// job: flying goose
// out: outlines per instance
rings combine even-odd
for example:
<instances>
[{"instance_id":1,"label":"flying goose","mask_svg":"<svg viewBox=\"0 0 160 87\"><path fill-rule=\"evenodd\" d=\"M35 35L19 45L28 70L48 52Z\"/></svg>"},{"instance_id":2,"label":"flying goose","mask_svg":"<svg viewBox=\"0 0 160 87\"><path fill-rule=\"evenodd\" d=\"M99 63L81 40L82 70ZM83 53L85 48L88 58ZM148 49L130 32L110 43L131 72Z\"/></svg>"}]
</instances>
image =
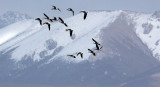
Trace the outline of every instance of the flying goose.
<instances>
[{"instance_id":1,"label":"flying goose","mask_svg":"<svg viewBox=\"0 0 160 87\"><path fill-rule=\"evenodd\" d=\"M55 6L51 6L53 7L52 10L56 10L61 11L60 9Z\"/></svg>"},{"instance_id":2,"label":"flying goose","mask_svg":"<svg viewBox=\"0 0 160 87\"><path fill-rule=\"evenodd\" d=\"M72 29L67 29L65 30L70 32L70 36L72 37L73 31Z\"/></svg>"},{"instance_id":3,"label":"flying goose","mask_svg":"<svg viewBox=\"0 0 160 87\"><path fill-rule=\"evenodd\" d=\"M87 15L88 12L84 11L79 11L83 13L84 13L84 21L86 19Z\"/></svg>"},{"instance_id":4,"label":"flying goose","mask_svg":"<svg viewBox=\"0 0 160 87\"><path fill-rule=\"evenodd\" d=\"M82 59L83 57L83 53L82 52L78 52L77 55L77 56L80 55Z\"/></svg>"},{"instance_id":5,"label":"flying goose","mask_svg":"<svg viewBox=\"0 0 160 87\"><path fill-rule=\"evenodd\" d=\"M74 12L72 8L68 8L67 10L72 12L72 13L74 17Z\"/></svg>"},{"instance_id":6,"label":"flying goose","mask_svg":"<svg viewBox=\"0 0 160 87\"><path fill-rule=\"evenodd\" d=\"M42 20L39 18L34 19L37 20L41 23L39 24L42 25Z\"/></svg>"},{"instance_id":7,"label":"flying goose","mask_svg":"<svg viewBox=\"0 0 160 87\"><path fill-rule=\"evenodd\" d=\"M44 26L44 24L48 25L48 28L50 32L50 26L51 26L48 22L44 22L46 23L43 23Z\"/></svg>"},{"instance_id":8,"label":"flying goose","mask_svg":"<svg viewBox=\"0 0 160 87\"><path fill-rule=\"evenodd\" d=\"M103 46L101 47L100 48L98 44L96 44L96 49L94 50L100 50L104 47Z\"/></svg>"}]
</instances>

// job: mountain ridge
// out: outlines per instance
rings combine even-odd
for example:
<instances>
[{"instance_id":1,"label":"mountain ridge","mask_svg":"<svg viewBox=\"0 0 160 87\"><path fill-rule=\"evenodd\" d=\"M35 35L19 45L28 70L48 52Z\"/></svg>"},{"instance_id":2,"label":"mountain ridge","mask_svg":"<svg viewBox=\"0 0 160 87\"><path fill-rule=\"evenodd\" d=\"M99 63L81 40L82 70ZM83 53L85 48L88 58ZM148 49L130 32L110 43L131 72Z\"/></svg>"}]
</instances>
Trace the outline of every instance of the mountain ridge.
<instances>
[{"instance_id":1,"label":"mountain ridge","mask_svg":"<svg viewBox=\"0 0 160 87\"><path fill-rule=\"evenodd\" d=\"M31 19L31 17L26 14L21 13L16 11L7 11L7 12L1 15L0 18L0 29L4 27L13 23L27 19Z\"/></svg>"},{"instance_id":2,"label":"mountain ridge","mask_svg":"<svg viewBox=\"0 0 160 87\"><path fill-rule=\"evenodd\" d=\"M147 37L143 35L146 35L145 32L149 32L146 34L149 34L153 28L152 26L154 25L148 23L143 23L143 20L142 22L137 28L137 24L135 27L135 31L139 37L140 39L141 37L141 40L145 43L151 43L148 41L152 39L150 39L144 40L142 39ZM121 10L117 11L118 15L119 14L122 14L127 16L128 23L131 23L128 21L132 20L133 20L133 23L136 23L141 20L141 19L136 21L136 18L137 20L139 16L142 16L140 15L145 16L142 18L146 17L147 20L148 17L152 17L150 18L153 19L152 16L152 14L137 13L131 12L131 13L129 12L128 14L128 11L124 11ZM153 50L153 55L157 58L159 58L158 53L157 55L158 51L155 53ZM154 39L157 40L153 42L157 43L157 47L159 48L160 46L158 45L158 41L160 38L158 40L158 37ZM152 50L153 48L150 44L146 44L149 48L150 49ZM106 15L110 13L110 12L107 12L109 11L105 12L107 11L102 11L101 10L102 14L106 12ZM44 27L46 26L42 26L42 27L38 26L38 23L35 27L36 28L37 26L37 28L39 27L39 29ZM76 24L76 26L74 25L75 23L71 22L74 27L79 26ZM104 22L105 23L103 24L103 23L101 25L97 25L99 26L103 25L104 26L101 27L106 26L104 24L106 24L108 24ZM29 32L33 32L36 31L34 32L38 31L34 29L31 31ZM71 20L76 17L71 18L73 17L69 18L70 21ZM81 32L83 31L79 31L82 29L78 29L80 30L77 30L77 32ZM116 12L116 11L111 11L111 14L112 13ZM56 26L58 25L59 26L61 25L56 23L55 21L55 24L57 24ZM144 29L145 27L146 31L143 31L143 27ZM153 22L156 20L157 19L154 19ZM138 17L134 17L135 16L137 16L138 14ZM67 20L66 18L66 22L69 22L67 21L68 19ZM142 28L142 29L138 29L138 28ZM90 25L92 26L91 22ZM150 23L152 22L152 19L151 21ZM62 28L64 28L63 25ZM52 27L53 29L55 28L53 27ZM158 31L157 29L156 33ZM93 13L96 11L92 12ZM159 23L158 21L157 23ZM29 26L31 26L30 24ZM74 35L76 35L75 33ZM56 37L58 37L57 35ZM33 20L32 21L33 23ZM111 21L112 23L112 20ZM54 24L53 25L54 27ZM147 27L148 26L150 27ZM140 33L142 34L139 34ZM141 35L143 36L140 36Z\"/></svg>"},{"instance_id":3,"label":"mountain ridge","mask_svg":"<svg viewBox=\"0 0 160 87\"><path fill-rule=\"evenodd\" d=\"M120 10L118 11L113 11L109 12L105 11L99 12L89 12L88 16L84 22L83 18L83 14L79 14L73 17L63 20L70 26L67 28L72 28L74 31L74 38L70 38L69 33L65 31L66 27L58 22L54 22L51 26L51 31L48 31L47 26L40 26L38 22L32 19L30 20L25 20L18 23L17 24L21 23L22 29L14 28L18 32L9 39L4 44L0 45L1 50L0 51L0 73L0 82L5 83L5 87L9 87L9 85L15 85L18 87L25 87L26 84L36 87L38 87L40 83L42 87L48 86L67 87L71 86L78 87L107 87L105 86L114 87L157 87L160 85L155 85L154 82L155 80L159 84L159 77L155 77L160 71L157 67L160 65L159 60L154 57L153 50L149 49L150 43L151 42L147 35L155 31L154 27L150 31L150 24L144 24L149 21L153 25L151 26L157 26L158 20L156 24L154 24L157 19L153 18L152 20L152 14L136 13L130 13ZM88 53L87 48L95 49L95 45L93 43L92 38L96 39L103 46L102 51L96 51L96 55L95 57ZM78 51L82 51L84 54L84 58L82 59L79 57L74 59L66 56L69 54L73 54ZM7 28L2 30L8 29L7 34L10 29L9 27L4 27ZM12 24L11 28L15 27L16 24ZM22 27L28 23L28 26ZM154 34L151 36L155 38ZM153 43L158 39L156 39Z\"/></svg>"}]
</instances>

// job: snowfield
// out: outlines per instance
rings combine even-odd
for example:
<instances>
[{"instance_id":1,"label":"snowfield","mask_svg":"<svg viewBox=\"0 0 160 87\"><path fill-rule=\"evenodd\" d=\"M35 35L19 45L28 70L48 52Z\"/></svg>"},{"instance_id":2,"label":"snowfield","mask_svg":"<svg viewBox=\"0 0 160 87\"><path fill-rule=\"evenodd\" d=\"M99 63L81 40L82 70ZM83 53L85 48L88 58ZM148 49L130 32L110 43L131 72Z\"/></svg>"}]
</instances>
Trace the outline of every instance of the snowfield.
<instances>
[{"instance_id":1,"label":"snowfield","mask_svg":"<svg viewBox=\"0 0 160 87\"><path fill-rule=\"evenodd\" d=\"M49 31L47 26L46 25L40 26L39 22L33 19L21 21L8 26L0 30L0 49L3 53L3 54L9 51L10 50L14 49L14 50L11 55L11 59L15 60L16 62L20 61L24 58L31 58L35 61L39 61L43 59L47 56L51 56L51 57L47 63L51 62L55 59L61 57L63 61L64 60L70 62L80 62L86 60L92 55L88 53L88 48L93 49L96 47L93 43L92 38L93 38L100 42L102 41L99 37L101 29L105 28L106 27L117 19L122 13L125 14L128 19L133 21L128 21L128 24L133 23L134 23L135 27L135 32L139 38L143 41L143 43L147 45L149 49L153 52L153 56L159 59L160 57L160 45L159 43L160 39L159 35L160 31L159 27L160 25L160 21L149 13L138 13L119 10L117 11L98 11L100 12L92 11L94 12L89 12L87 17L86 20L83 20L83 14L79 14L70 18L68 18L64 20L68 25L68 27L66 27L60 23L59 22L55 22L51 23L51 30ZM76 60L66 56L69 54L76 54L76 52L83 52L84 54L84 58L77 57ZM73 29L73 35L72 39L69 35L69 32L66 31L66 29Z\"/></svg>"},{"instance_id":2,"label":"snowfield","mask_svg":"<svg viewBox=\"0 0 160 87\"><path fill-rule=\"evenodd\" d=\"M134 18L134 22L136 22L136 27L135 25L136 31L136 33L138 36L143 42L143 43L147 45L148 47L152 52L154 57L158 58L160 61L160 45L159 43L160 39L159 35L160 31L159 27L160 25L160 21L158 21L158 19L153 17L152 14L145 14L147 15L143 14L145 15L141 15L135 19Z\"/></svg>"}]
</instances>

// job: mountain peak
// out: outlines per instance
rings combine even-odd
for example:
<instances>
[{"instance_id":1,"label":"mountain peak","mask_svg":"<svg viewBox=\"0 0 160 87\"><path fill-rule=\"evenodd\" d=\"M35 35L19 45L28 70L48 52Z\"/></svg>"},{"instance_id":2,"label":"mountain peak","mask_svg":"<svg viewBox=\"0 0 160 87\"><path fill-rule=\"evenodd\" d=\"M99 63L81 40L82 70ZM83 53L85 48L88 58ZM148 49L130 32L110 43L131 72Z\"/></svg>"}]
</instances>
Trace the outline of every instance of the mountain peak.
<instances>
[{"instance_id":1,"label":"mountain peak","mask_svg":"<svg viewBox=\"0 0 160 87\"><path fill-rule=\"evenodd\" d=\"M8 25L22 20L27 19L31 19L31 17L26 14L21 13L16 11L7 11L7 12L0 16L0 28L2 28Z\"/></svg>"},{"instance_id":2,"label":"mountain peak","mask_svg":"<svg viewBox=\"0 0 160 87\"><path fill-rule=\"evenodd\" d=\"M160 38L156 37L159 27L159 22L156 18L154 19L152 18L152 14L127 11L119 10L115 10L117 11L93 11L89 12L86 21L82 20L83 18L83 14L79 14L69 18L63 20L68 24L69 28L73 29L74 31L73 35L74 39L69 37L67 32L65 31L66 27L57 22L54 22L51 26L51 31L47 31L49 27L45 26L40 26L38 22L33 19L29 20L25 20L20 22L15 23L15 24L5 28L6 32L5 30L1 35L1 36L9 34L8 35L10 36L5 40L1 40L1 51L5 49L10 50L16 48L12 53L12 57L11 59L18 61L22 60L25 57L30 58L36 61L42 60L46 57L50 56L50 60L47 62L49 63L56 58L70 54L76 54L73 52L77 51L76 52L82 51L81 52L87 53L83 59L79 58L75 60L70 58L66 59L67 60L77 62L81 61L88 60L90 54L88 54L88 48L94 49L95 46L92 43L91 37L92 38L94 38L100 41L102 41L97 37L99 37L101 29L108 26L114 22L117 18L125 20L128 24L128 25L133 24L135 28L133 28L135 32L138 36L148 47L153 53L153 56L157 58L157 60L160 56L158 51L159 47L159 42ZM88 43L85 45L81 45L78 43L84 43L82 42ZM10 31L13 31L13 27L14 29L14 33L7 33ZM12 13L16 14L17 13L11 12L7 12L8 14ZM30 42L30 44L26 43ZM8 49L6 48L11 47ZM23 52L20 54L18 53ZM41 37L40 39L38 38ZM55 44L54 46L52 45ZM47 47L52 47L50 48Z\"/></svg>"},{"instance_id":3,"label":"mountain peak","mask_svg":"<svg viewBox=\"0 0 160 87\"><path fill-rule=\"evenodd\" d=\"M93 11L88 13L86 20L83 19L84 14L81 13L70 18L64 19L65 23L67 23L68 27L66 27L62 24L58 22L49 22L51 26L50 32L45 24L41 26L38 21L32 19L20 21L6 27L0 30L0 41L4 42L0 43L0 86L6 83L10 85L4 87L10 87L13 81L20 86L14 86L19 87L24 87L28 84L38 84L38 86L32 86L37 87L42 84L49 84L52 86L40 86L43 87L71 87L69 86L78 87L143 87L154 87L152 86L134 86L127 86L132 84L141 78L148 82L148 79L153 79L148 75L150 74L149 70L154 69L157 65L159 71L159 61L156 60L160 57L159 51L160 47L159 27L160 21L157 21L157 18L153 18L152 14L148 14L135 12L123 11L119 10L117 11ZM93 38L104 47L99 51L95 50L97 46L96 47L92 39ZM74 38L71 38L69 34L65 29L72 29ZM88 52L88 48L92 50L97 54L95 56ZM81 52L84 54L82 58L76 55L77 52ZM70 57L66 55L73 55L77 57L75 58ZM42 19L43 23L48 20ZM149 77L146 79L146 75ZM8 79L11 83L9 84Z\"/></svg>"},{"instance_id":4,"label":"mountain peak","mask_svg":"<svg viewBox=\"0 0 160 87\"><path fill-rule=\"evenodd\" d=\"M152 16L156 18L160 18L160 11L155 11Z\"/></svg>"}]
</instances>

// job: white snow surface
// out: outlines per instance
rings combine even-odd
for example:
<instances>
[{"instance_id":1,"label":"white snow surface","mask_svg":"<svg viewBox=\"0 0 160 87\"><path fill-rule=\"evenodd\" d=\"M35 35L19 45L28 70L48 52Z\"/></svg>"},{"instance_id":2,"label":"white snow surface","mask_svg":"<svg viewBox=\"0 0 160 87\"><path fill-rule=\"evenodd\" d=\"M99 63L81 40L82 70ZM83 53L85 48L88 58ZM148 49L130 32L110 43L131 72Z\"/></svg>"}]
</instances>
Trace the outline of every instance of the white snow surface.
<instances>
[{"instance_id":1,"label":"white snow surface","mask_svg":"<svg viewBox=\"0 0 160 87\"><path fill-rule=\"evenodd\" d=\"M51 30L49 31L47 26L46 25L40 26L38 21L33 20L33 19L29 20L25 20L20 22L18 22L9 26L4 29L0 30L0 36L4 38L0 38L0 52L1 50L4 54L5 53L12 49L16 48L12 53L10 58L16 61L20 61L27 56L31 56L35 62L44 59L40 57L40 52L45 51L46 51L45 55L51 55L55 50L57 48L61 46L63 47L63 49L50 59L48 62L49 63L60 57L64 60L66 61L73 62L80 62L88 59L91 54L88 53L88 48L92 49L96 46L93 43L92 38L96 38L95 39L100 42L102 41L99 39L100 31L100 30L107 26L111 23L113 23L120 14L123 13L127 14L127 18L132 21L135 25L135 32L140 39L141 39L143 43L147 45L149 49L153 52L153 56L158 59L160 59L160 45L159 43L160 39L159 35L160 31L160 28L157 27L160 26L160 21L158 21L158 19L153 17L152 14L148 13L140 13L124 11L118 10L120 11L99 11L89 12L87 17L86 20L83 20L83 14L79 14L70 18L65 19L64 21L68 24L68 27L66 27L60 23L59 22L55 22L51 23ZM46 47L46 41L51 39L53 40L57 43L57 47L55 49L49 50ZM67 55L70 54L76 54L76 52L83 52L84 54L84 58L77 57L76 59L68 57ZM152 26L150 32L146 33L144 33L145 29L143 26L145 24L151 24ZM66 31L66 29L74 29L73 33L75 36L74 40L69 36L69 32Z\"/></svg>"},{"instance_id":2,"label":"white snow surface","mask_svg":"<svg viewBox=\"0 0 160 87\"><path fill-rule=\"evenodd\" d=\"M7 29L1 29L4 31L0 31L0 32L4 38L0 39L1 43L0 47L0 51L4 51L2 52L5 53L10 50L16 48L12 53L12 57L15 61L19 61L26 56L32 56L34 61L38 61L42 59L39 54L46 49L47 51L47 55L50 55L55 49L52 50L47 50L47 49L45 45L47 40L51 39L57 42L57 47L62 46L64 47L62 51L57 54L52 58L47 62L50 62L62 55L62 58L67 61L78 62L88 59L90 55L88 52L88 48L92 49L96 46L93 43L92 38L94 38L98 41L100 41L98 37L100 33L99 33L101 29L114 21L121 12L122 11L114 11L110 12L104 11L101 12L89 12L87 17L86 20L83 20L83 14L79 14L70 18L65 19L64 21L68 24L68 28L58 22L55 22L51 23L51 31L49 31L47 26L46 25L40 26L38 21L32 20L27 20L19 22L7 27L4 27ZM84 57L83 59L79 57L75 59L66 56L69 54L74 54L77 52L82 52L84 53ZM73 34L75 35L75 39L71 39L70 35L69 37L69 32L66 32L66 29L74 29Z\"/></svg>"},{"instance_id":3,"label":"white snow surface","mask_svg":"<svg viewBox=\"0 0 160 87\"><path fill-rule=\"evenodd\" d=\"M135 27L136 31L135 31L137 35L142 41L145 45L146 44L153 54L153 56L159 60L160 60L160 27L159 29L160 24L160 20L152 16L152 14L140 14L138 15L134 16L136 17L132 17L135 23ZM146 29L146 28L143 27L144 23L145 24L151 25L150 30L151 28L150 32L149 32L146 34L144 33Z\"/></svg>"},{"instance_id":4,"label":"white snow surface","mask_svg":"<svg viewBox=\"0 0 160 87\"><path fill-rule=\"evenodd\" d=\"M11 39L16 36L23 32L24 32L29 28L31 27L32 23L32 21L30 20L24 20L19 22L18 22L8 26L0 30L0 38L1 36L0 41L0 45Z\"/></svg>"}]
</instances>

